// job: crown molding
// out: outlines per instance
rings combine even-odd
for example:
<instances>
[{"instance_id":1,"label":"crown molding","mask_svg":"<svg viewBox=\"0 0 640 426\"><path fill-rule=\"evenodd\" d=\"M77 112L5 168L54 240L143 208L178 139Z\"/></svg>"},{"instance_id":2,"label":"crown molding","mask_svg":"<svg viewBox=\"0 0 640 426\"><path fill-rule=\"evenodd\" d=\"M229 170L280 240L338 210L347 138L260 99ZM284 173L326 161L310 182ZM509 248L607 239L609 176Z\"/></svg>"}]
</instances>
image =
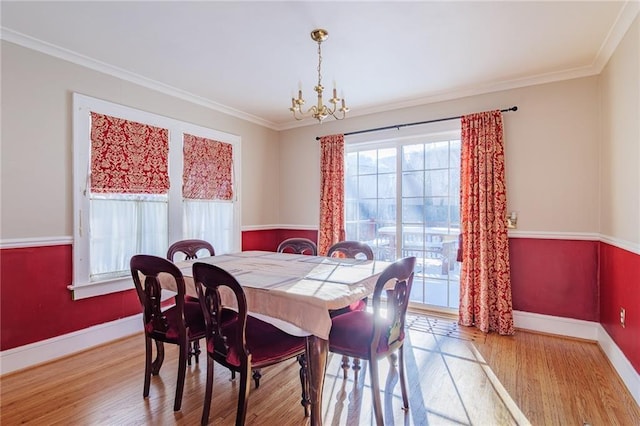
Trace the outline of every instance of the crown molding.
<instances>
[{"instance_id":1,"label":"crown molding","mask_svg":"<svg viewBox=\"0 0 640 426\"><path fill-rule=\"evenodd\" d=\"M601 72L640 11L640 1L630 0L625 3L591 65L557 72L546 73L531 77L515 79L499 82L489 82L483 85L435 93L431 95L380 106L363 107L350 112L349 118L414 107L473 96L578 78L596 75ZM247 113L142 76L57 46L0 26L0 39L107 74L174 97L277 131L287 130L314 125L317 123L304 120L284 123L275 123Z\"/></svg>"},{"instance_id":2,"label":"crown molding","mask_svg":"<svg viewBox=\"0 0 640 426\"><path fill-rule=\"evenodd\" d=\"M615 22L601 46L597 54L593 65L598 74L603 70L606 65L624 36L627 32L636 18L640 13L640 1L636 0L628 0L621 10Z\"/></svg>"},{"instance_id":3,"label":"crown molding","mask_svg":"<svg viewBox=\"0 0 640 426\"><path fill-rule=\"evenodd\" d=\"M82 66L100 72L116 77L161 93L199 105L273 130L278 130L275 123L202 97L193 94L131 72L54 45L0 26L0 39Z\"/></svg>"}]
</instances>

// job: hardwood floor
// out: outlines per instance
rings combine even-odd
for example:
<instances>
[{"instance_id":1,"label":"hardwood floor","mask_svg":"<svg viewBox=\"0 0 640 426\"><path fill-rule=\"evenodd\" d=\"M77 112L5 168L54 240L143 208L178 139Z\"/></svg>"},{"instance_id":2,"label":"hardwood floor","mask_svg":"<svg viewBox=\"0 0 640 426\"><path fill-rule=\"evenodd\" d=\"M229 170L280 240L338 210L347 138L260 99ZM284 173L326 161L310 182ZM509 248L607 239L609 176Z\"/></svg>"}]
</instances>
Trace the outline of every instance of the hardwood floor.
<instances>
[{"instance_id":1,"label":"hardwood floor","mask_svg":"<svg viewBox=\"0 0 640 426\"><path fill-rule=\"evenodd\" d=\"M405 352L410 400L409 413L403 413L397 371L386 361L380 361L382 397L385 424L392 425L600 425L640 425L640 409L616 374L597 344L520 331L513 337L504 337L493 334L484 335L472 329L459 327L450 319L412 314L408 321L408 335ZM166 345L166 359L159 376L152 377L150 397L142 398L144 354L143 336L139 334L43 365L1 377L0 424L5 425L23 424L44 425L60 424L71 425L199 425L206 370L206 362L188 367L182 410L176 413L172 411L176 377L177 353L174 345ZM260 389L251 388L247 418L247 425L308 425L300 401L300 388L297 363L293 360L263 370ZM356 377L352 369L347 380L343 380L339 356L331 355L327 368L324 391L323 419L326 425L371 425L373 413L367 363L363 363L362 369ZM238 383L229 381L231 373L217 365L210 423L220 425L234 425Z\"/></svg>"}]
</instances>

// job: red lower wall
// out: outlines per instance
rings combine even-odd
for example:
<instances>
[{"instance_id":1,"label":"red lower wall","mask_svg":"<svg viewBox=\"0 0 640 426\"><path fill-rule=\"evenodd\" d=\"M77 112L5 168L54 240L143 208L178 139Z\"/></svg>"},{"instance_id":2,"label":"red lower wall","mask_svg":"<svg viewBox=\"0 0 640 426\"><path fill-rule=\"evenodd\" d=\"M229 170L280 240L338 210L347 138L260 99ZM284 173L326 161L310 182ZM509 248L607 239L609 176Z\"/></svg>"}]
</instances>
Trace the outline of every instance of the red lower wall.
<instances>
[{"instance_id":1,"label":"red lower wall","mask_svg":"<svg viewBox=\"0 0 640 426\"><path fill-rule=\"evenodd\" d=\"M516 310L555 316L600 322L635 368L640 373L640 256L607 244L591 241L556 240L512 238L510 242L513 305ZM72 278L72 245L0 250L0 350L5 350L57 336L139 313L140 307L134 290L74 301L68 288ZM242 250L259 250L274 251L281 240L296 236L317 240L317 231L271 230L244 231L242 235ZM620 306L627 308L626 328L622 328L618 322Z\"/></svg>"},{"instance_id":2,"label":"red lower wall","mask_svg":"<svg viewBox=\"0 0 640 426\"><path fill-rule=\"evenodd\" d=\"M510 248L511 278L513 305L514 310L591 321L599 321L598 268L598 242L590 241L518 238L511 238L509 242Z\"/></svg>"},{"instance_id":3,"label":"red lower wall","mask_svg":"<svg viewBox=\"0 0 640 426\"><path fill-rule=\"evenodd\" d=\"M72 245L57 245L54 246L4 249L0 250L0 350L6 350L68 333L136 314L142 311L136 294L134 290L117 293L73 301L67 286L72 283ZM275 251L279 242L287 238L297 236L317 240L317 231L279 230L249 231L242 233L242 250L258 250Z\"/></svg>"},{"instance_id":4,"label":"red lower wall","mask_svg":"<svg viewBox=\"0 0 640 426\"><path fill-rule=\"evenodd\" d=\"M628 359L639 374L640 372L640 255L605 243L600 243L600 322L605 329ZM620 308L624 308L626 312L625 328L620 323Z\"/></svg>"},{"instance_id":5,"label":"red lower wall","mask_svg":"<svg viewBox=\"0 0 640 426\"><path fill-rule=\"evenodd\" d=\"M83 329L88 327L126 317L142 312L135 291L119 292L103 296L73 301L67 287L72 281L72 245L59 245L33 248L0 249L0 350L5 350Z\"/></svg>"},{"instance_id":6,"label":"red lower wall","mask_svg":"<svg viewBox=\"0 0 640 426\"><path fill-rule=\"evenodd\" d=\"M318 231L314 230L297 230L274 229L270 230L242 231L242 250L253 250L276 251L277 248L280 242L288 238L297 237L308 238L317 243L317 235Z\"/></svg>"}]
</instances>

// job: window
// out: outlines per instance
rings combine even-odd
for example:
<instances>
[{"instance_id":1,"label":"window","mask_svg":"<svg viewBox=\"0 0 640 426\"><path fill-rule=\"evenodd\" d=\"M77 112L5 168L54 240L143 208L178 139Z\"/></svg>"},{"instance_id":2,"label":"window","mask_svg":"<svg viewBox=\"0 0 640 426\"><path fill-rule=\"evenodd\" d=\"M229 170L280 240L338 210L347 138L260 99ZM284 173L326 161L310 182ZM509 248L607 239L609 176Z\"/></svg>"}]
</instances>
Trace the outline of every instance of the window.
<instances>
[{"instance_id":1,"label":"window","mask_svg":"<svg viewBox=\"0 0 640 426\"><path fill-rule=\"evenodd\" d=\"M164 257L171 242L187 238L199 238L212 242L218 254L240 250L240 215L238 171L233 169L240 163L240 137L77 94L74 94L74 220L73 291L75 299L131 289L129 260L133 254L142 253Z\"/></svg>"},{"instance_id":2,"label":"window","mask_svg":"<svg viewBox=\"0 0 640 426\"><path fill-rule=\"evenodd\" d=\"M417 256L417 264L411 297L413 303L448 309L457 309L458 305L460 266L456 260L458 237L460 230L460 130L419 134L378 141L346 141L345 196L346 238L367 242L373 249L377 259L392 261L405 256Z\"/></svg>"}]
</instances>

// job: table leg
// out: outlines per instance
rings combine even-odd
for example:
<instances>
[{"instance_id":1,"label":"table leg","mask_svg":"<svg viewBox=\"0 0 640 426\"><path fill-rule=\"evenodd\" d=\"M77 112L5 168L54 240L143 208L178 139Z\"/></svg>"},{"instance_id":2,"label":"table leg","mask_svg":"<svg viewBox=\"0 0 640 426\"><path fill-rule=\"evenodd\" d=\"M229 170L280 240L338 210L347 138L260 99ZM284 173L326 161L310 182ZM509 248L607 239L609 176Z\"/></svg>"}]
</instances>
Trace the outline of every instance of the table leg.
<instances>
[{"instance_id":1,"label":"table leg","mask_svg":"<svg viewBox=\"0 0 640 426\"><path fill-rule=\"evenodd\" d=\"M315 336L308 336L306 339L306 353L308 368L308 376L311 405L311 426L322 426L322 397L328 352L328 341Z\"/></svg>"}]
</instances>

